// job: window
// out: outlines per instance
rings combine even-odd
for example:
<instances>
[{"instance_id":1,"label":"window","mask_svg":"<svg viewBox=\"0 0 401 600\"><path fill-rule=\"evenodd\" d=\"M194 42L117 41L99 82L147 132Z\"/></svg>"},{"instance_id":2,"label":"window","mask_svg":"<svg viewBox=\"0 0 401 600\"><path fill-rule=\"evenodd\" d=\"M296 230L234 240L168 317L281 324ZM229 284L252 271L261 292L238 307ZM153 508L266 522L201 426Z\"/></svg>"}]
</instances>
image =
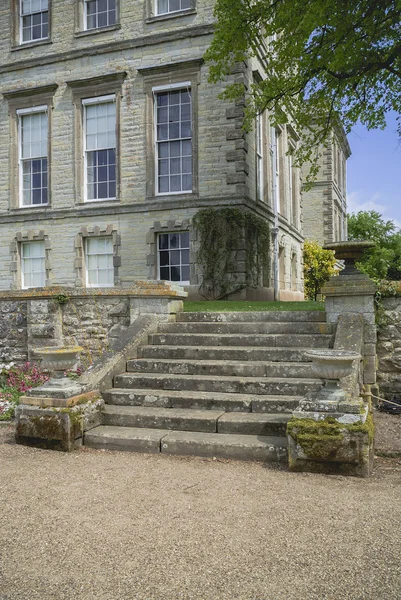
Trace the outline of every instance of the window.
<instances>
[{"instance_id":1,"label":"window","mask_svg":"<svg viewBox=\"0 0 401 600\"><path fill-rule=\"evenodd\" d=\"M113 250L113 240L111 236L106 237L97 237L87 238L85 242L86 274L86 283L88 287L112 287L114 283Z\"/></svg>"},{"instance_id":2,"label":"window","mask_svg":"<svg viewBox=\"0 0 401 600\"><path fill-rule=\"evenodd\" d=\"M49 28L48 22L49 22L48 0L20 0L20 38L21 43L31 42L48 38Z\"/></svg>"},{"instance_id":3,"label":"window","mask_svg":"<svg viewBox=\"0 0 401 600\"><path fill-rule=\"evenodd\" d=\"M45 286L46 271L45 268L45 243L42 241L36 241L34 242L23 242L21 245L21 266L22 288L41 287Z\"/></svg>"},{"instance_id":4,"label":"window","mask_svg":"<svg viewBox=\"0 0 401 600\"><path fill-rule=\"evenodd\" d=\"M257 200L264 200L263 169L263 159L264 161L263 152L263 118L261 114L258 114L256 118L256 162L257 190Z\"/></svg>"},{"instance_id":5,"label":"window","mask_svg":"<svg viewBox=\"0 0 401 600\"><path fill-rule=\"evenodd\" d=\"M19 152L20 206L27 206L44 205L48 203L48 121L47 106L35 107L37 108L22 109L17 112L19 123Z\"/></svg>"},{"instance_id":6,"label":"window","mask_svg":"<svg viewBox=\"0 0 401 600\"><path fill-rule=\"evenodd\" d=\"M177 281L185 283L189 283L190 276L189 259L189 232L178 232L174 233L163 233L158 235L158 246L159 280Z\"/></svg>"},{"instance_id":7,"label":"window","mask_svg":"<svg viewBox=\"0 0 401 600\"><path fill-rule=\"evenodd\" d=\"M156 147L156 189L158 194L168 194L192 191L192 109L191 92L189 84L180 84L166 89L154 88L155 99Z\"/></svg>"},{"instance_id":8,"label":"window","mask_svg":"<svg viewBox=\"0 0 401 600\"><path fill-rule=\"evenodd\" d=\"M85 197L86 201L97 200L108 200L116 198L116 114L115 95L83 100L84 116L84 145Z\"/></svg>"},{"instance_id":9,"label":"window","mask_svg":"<svg viewBox=\"0 0 401 600\"><path fill-rule=\"evenodd\" d=\"M156 14L159 15L171 13L178 12L183 10L192 8L191 0L155 0L156 4Z\"/></svg>"},{"instance_id":10,"label":"window","mask_svg":"<svg viewBox=\"0 0 401 600\"><path fill-rule=\"evenodd\" d=\"M116 0L84 0L84 22L86 30L95 29L115 25L116 23Z\"/></svg>"}]
</instances>

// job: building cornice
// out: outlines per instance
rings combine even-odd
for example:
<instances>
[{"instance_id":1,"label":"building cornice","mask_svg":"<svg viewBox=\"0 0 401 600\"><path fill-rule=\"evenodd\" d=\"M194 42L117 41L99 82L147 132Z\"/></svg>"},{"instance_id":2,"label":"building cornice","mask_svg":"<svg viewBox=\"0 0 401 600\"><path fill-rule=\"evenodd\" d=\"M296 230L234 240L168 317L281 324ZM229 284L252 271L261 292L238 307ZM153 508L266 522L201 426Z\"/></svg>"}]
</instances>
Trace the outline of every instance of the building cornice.
<instances>
[{"instance_id":1,"label":"building cornice","mask_svg":"<svg viewBox=\"0 0 401 600\"><path fill-rule=\"evenodd\" d=\"M172 31L148 35L131 39L111 42L83 48L75 49L65 52L49 54L14 62L7 63L0 66L0 74L9 73L15 71L38 67L65 61L73 60L77 58L87 57L114 52L121 52L127 50L165 43L170 43L181 39L211 35L214 31L214 24L206 24L197 26L182 28Z\"/></svg>"}]
</instances>

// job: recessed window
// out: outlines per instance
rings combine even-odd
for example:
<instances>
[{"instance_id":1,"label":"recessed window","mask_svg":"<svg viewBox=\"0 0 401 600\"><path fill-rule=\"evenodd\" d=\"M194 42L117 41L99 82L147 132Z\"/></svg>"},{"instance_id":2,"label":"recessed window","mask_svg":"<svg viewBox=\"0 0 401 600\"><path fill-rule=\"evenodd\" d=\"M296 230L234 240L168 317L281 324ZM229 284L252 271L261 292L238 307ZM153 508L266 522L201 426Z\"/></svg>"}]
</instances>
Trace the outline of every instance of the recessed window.
<instances>
[{"instance_id":1,"label":"recessed window","mask_svg":"<svg viewBox=\"0 0 401 600\"><path fill-rule=\"evenodd\" d=\"M187 9L191 8L191 0L156 0L156 14L159 15L177 12Z\"/></svg>"},{"instance_id":2,"label":"recessed window","mask_svg":"<svg viewBox=\"0 0 401 600\"><path fill-rule=\"evenodd\" d=\"M47 107L36 107L38 108L25 109L17 111L19 122L19 159L20 181L20 206L32 206L43 205L48 204L48 120Z\"/></svg>"},{"instance_id":3,"label":"recessed window","mask_svg":"<svg viewBox=\"0 0 401 600\"><path fill-rule=\"evenodd\" d=\"M20 21L21 43L36 41L48 38L49 29L48 23L49 19L48 4L48 0L20 0Z\"/></svg>"},{"instance_id":4,"label":"recessed window","mask_svg":"<svg viewBox=\"0 0 401 600\"><path fill-rule=\"evenodd\" d=\"M190 86L183 89L174 89L155 91L155 95L156 149L156 188L158 194L167 194L187 192L192 192L192 108Z\"/></svg>"},{"instance_id":5,"label":"recessed window","mask_svg":"<svg viewBox=\"0 0 401 600\"><path fill-rule=\"evenodd\" d=\"M45 268L45 244L41 240L36 242L25 242L21 244L21 268L22 288L41 287L45 286L46 271Z\"/></svg>"},{"instance_id":6,"label":"recessed window","mask_svg":"<svg viewBox=\"0 0 401 600\"><path fill-rule=\"evenodd\" d=\"M114 283L113 250L113 241L111 236L99 237L87 238L85 242L86 276L86 282L88 287L112 287Z\"/></svg>"},{"instance_id":7,"label":"recessed window","mask_svg":"<svg viewBox=\"0 0 401 600\"><path fill-rule=\"evenodd\" d=\"M158 235L158 250L159 272L159 279L163 280L189 283L190 276L189 257L189 232L177 232L175 233L163 233Z\"/></svg>"},{"instance_id":8,"label":"recessed window","mask_svg":"<svg viewBox=\"0 0 401 600\"><path fill-rule=\"evenodd\" d=\"M116 107L114 95L92 99L83 100L84 116L84 147L85 169L85 184L86 192L85 197L87 201L116 199Z\"/></svg>"},{"instance_id":9,"label":"recessed window","mask_svg":"<svg viewBox=\"0 0 401 600\"><path fill-rule=\"evenodd\" d=\"M88 30L111 26L116 24L116 0L84 0L84 13L85 29Z\"/></svg>"},{"instance_id":10,"label":"recessed window","mask_svg":"<svg viewBox=\"0 0 401 600\"><path fill-rule=\"evenodd\" d=\"M263 118L261 114L258 114L256 118L256 147L257 179L257 200L264 200L263 169L263 159L264 161L263 152Z\"/></svg>"}]
</instances>

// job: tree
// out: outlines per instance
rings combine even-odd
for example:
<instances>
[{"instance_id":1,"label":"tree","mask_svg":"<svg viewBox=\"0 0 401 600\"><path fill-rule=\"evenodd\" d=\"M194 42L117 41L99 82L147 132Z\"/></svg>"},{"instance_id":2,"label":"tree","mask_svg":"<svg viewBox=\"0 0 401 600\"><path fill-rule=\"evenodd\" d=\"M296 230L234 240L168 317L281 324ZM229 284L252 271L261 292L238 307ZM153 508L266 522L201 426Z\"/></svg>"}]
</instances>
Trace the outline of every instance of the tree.
<instances>
[{"instance_id":1,"label":"tree","mask_svg":"<svg viewBox=\"0 0 401 600\"><path fill-rule=\"evenodd\" d=\"M305 240L304 245L304 276L305 296L310 300L316 301L321 288L336 272L335 267L336 260L333 251L324 249L316 242Z\"/></svg>"},{"instance_id":2,"label":"tree","mask_svg":"<svg viewBox=\"0 0 401 600\"><path fill-rule=\"evenodd\" d=\"M360 211L356 214L348 215L348 236L350 240L356 240L361 239L374 241L376 246L370 250L366 251L361 261L359 262L358 267L373 279L382 279L401 280L401 231L397 229L393 221L389 220L385 221L379 213L375 211Z\"/></svg>"},{"instance_id":3,"label":"tree","mask_svg":"<svg viewBox=\"0 0 401 600\"><path fill-rule=\"evenodd\" d=\"M296 155L299 163L314 159L317 145L325 140L329 131L337 125L339 116L347 133L358 120L370 128L385 128L386 113L393 110L401 114L401 30L400 26L401 0L265 0L216 0L215 15L217 20L214 38L205 58L210 62L210 81L215 82L225 78L236 64L253 56L258 57L266 73L266 78L253 84L247 92L246 126L251 127L256 113L268 109L273 123L285 124L291 118L303 140ZM228 85L224 95L228 98L237 98L244 94L244 85L236 83ZM401 121L398 130L401 136Z\"/></svg>"}]
</instances>

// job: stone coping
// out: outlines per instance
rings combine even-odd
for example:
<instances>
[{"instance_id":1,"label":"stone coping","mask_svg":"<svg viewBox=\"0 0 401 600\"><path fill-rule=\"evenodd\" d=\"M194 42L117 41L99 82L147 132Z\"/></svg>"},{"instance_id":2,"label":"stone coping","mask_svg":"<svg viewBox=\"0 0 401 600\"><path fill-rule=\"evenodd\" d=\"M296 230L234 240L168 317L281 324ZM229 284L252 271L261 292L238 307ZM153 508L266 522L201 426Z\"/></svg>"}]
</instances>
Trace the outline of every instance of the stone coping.
<instances>
[{"instance_id":1,"label":"stone coping","mask_svg":"<svg viewBox=\"0 0 401 600\"><path fill-rule=\"evenodd\" d=\"M21 396L20 401L20 405L35 406L41 408L71 408L71 407L101 398L101 396L98 390L94 390L89 392L83 393L67 398Z\"/></svg>"},{"instance_id":2,"label":"stone coping","mask_svg":"<svg viewBox=\"0 0 401 600\"><path fill-rule=\"evenodd\" d=\"M132 286L125 288L118 287L102 288L76 288L64 286L56 286L41 288L33 288L21 290L0 290L0 300L56 299L59 296L64 296L71 299L78 298L119 297L165 297L167 298L182 299L187 297L187 293L179 286L172 285L168 282L150 281L138 281Z\"/></svg>"}]
</instances>

